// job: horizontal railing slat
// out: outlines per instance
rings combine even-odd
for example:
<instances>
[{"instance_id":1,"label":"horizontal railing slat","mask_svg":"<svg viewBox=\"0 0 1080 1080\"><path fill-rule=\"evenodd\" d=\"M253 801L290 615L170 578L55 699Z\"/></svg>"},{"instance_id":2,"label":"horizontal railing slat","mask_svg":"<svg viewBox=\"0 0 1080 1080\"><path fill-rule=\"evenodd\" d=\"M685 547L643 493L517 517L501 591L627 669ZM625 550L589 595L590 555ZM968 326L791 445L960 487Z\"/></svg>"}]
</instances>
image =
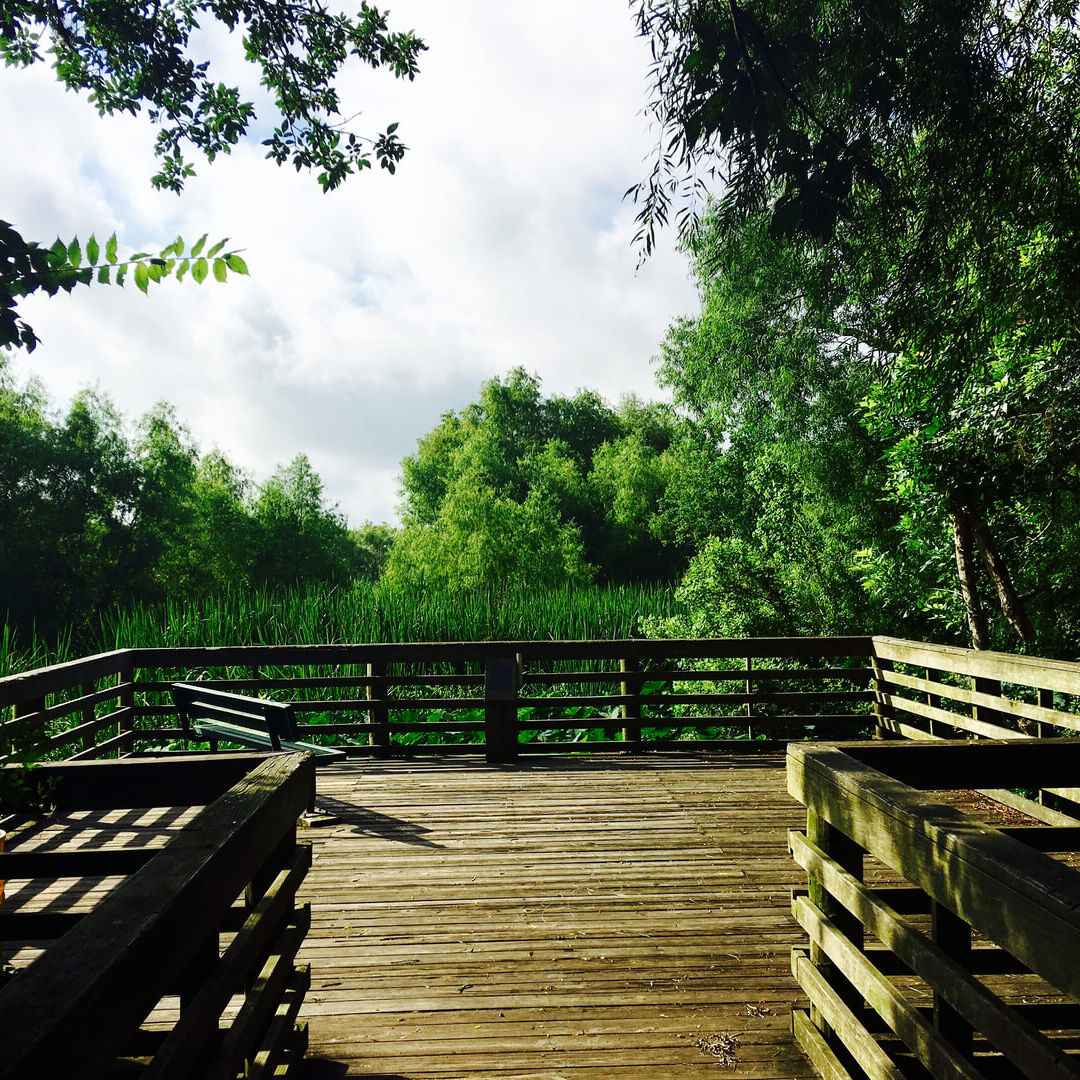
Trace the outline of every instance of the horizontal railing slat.
<instances>
[{"instance_id":1,"label":"horizontal railing slat","mask_svg":"<svg viewBox=\"0 0 1080 1080\"><path fill-rule=\"evenodd\" d=\"M133 650L124 649L79 659L4 677L0 681L0 709L31 700L42 698L48 694L69 689L100 678L118 674L131 666Z\"/></svg>"},{"instance_id":2,"label":"horizontal railing slat","mask_svg":"<svg viewBox=\"0 0 1080 1080\"><path fill-rule=\"evenodd\" d=\"M996 681L1014 683L1080 696L1080 664L997 652L972 650L875 635L873 639L873 654L879 659Z\"/></svg>"},{"instance_id":3,"label":"horizontal railing slat","mask_svg":"<svg viewBox=\"0 0 1080 1080\"><path fill-rule=\"evenodd\" d=\"M1080 732L1080 716L1005 697L967 689L894 671L884 671L881 682L918 690L964 704L982 707L1022 719L1045 723Z\"/></svg>"}]
</instances>

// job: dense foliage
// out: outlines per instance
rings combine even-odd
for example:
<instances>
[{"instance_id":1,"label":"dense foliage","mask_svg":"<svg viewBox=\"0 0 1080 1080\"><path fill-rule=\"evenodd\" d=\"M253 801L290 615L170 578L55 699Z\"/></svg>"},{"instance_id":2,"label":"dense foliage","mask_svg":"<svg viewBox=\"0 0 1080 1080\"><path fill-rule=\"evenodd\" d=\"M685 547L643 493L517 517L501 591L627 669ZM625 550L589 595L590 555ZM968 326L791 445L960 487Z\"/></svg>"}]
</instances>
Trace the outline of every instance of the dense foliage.
<instances>
[{"instance_id":1,"label":"dense foliage","mask_svg":"<svg viewBox=\"0 0 1080 1080\"><path fill-rule=\"evenodd\" d=\"M460 413L446 413L438 427L421 439L416 453L403 461L403 527L386 566L388 580L410 588L435 584L466 588L570 583L671 580L681 569L685 559L678 545L668 544L659 527L658 511L673 461L671 451L676 435L675 419L667 408L627 398L614 410L593 392L543 398L537 378L517 368L504 379L496 378L483 385L478 400Z\"/></svg>"},{"instance_id":2,"label":"dense foliage","mask_svg":"<svg viewBox=\"0 0 1080 1080\"><path fill-rule=\"evenodd\" d=\"M676 328L665 364L665 378L703 417L717 407L724 425L713 437L739 442L763 388L779 387L794 421L799 398L849 424L858 423L885 466L862 470L892 507L877 506L872 484L843 496L833 510L858 514L860 576L894 626L900 614L981 646L1033 643L1042 651L1075 652L1080 626L1074 577L1080 557L1076 528L1080 483L1080 308L1080 180L1076 168L1080 110L1080 34L1073 5L1051 1L906 4L859 0L716 3L711 0L646 0L637 7L657 57L651 107L665 134L654 174L639 190L645 241L679 204L707 299L700 326ZM702 224L684 195L704 189L718 197Z\"/></svg>"},{"instance_id":3,"label":"dense foliage","mask_svg":"<svg viewBox=\"0 0 1080 1080\"><path fill-rule=\"evenodd\" d=\"M358 575L374 576L373 561L385 556L381 549L365 544L367 529L351 537L341 513L326 505L320 480L303 454L277 470L263 485L255 485L217 450L201 454L170 406L158 405L129 434L108 398L89 390L76 397L65 415L55 416L38 384L17 385L7 368L0 363L0 597L10 623L24 634L34 629L48 637L70 626L80 632L98 613L119 602L154 602L176 594L197 598L251 585L280 585L313 581L347 581Z\"/></svg>"}]
</instances>

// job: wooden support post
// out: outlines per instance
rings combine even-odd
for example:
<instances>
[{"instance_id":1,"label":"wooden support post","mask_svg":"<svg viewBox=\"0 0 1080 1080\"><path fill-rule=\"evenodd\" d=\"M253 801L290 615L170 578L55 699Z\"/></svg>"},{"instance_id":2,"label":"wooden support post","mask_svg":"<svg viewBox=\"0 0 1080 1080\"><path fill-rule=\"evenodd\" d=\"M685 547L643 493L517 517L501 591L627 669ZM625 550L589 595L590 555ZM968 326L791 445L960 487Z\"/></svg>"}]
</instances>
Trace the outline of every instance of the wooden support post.
<instances>
[{"instance_id":1,"label":"wooden support post","mask_svg":"<svg viewBox=\"0 0 1080 1080\"><path fill-rule=\"evenodd\" d=\"M118 734L127 734L118 751L118 757L131 756L134 751L134 669L130 668L123 668L117 672L117 685L123 687L118 696L118 707L122 711L118 724Z\"/></svg>"},{"instance_id":2,"label":"wooden support post","mask_svg":"<svg viewBox=\"0 0 1080 1080\"><path fill-rule=\"evenodd\" d=\"M872 688L875 694L875 704L874 713L876 720L874 738L886 740L898 738L889 726L894 717L893 707L885 701L885 696L888 692L888 687L884 681L884 673L893 669L892 661L871 655L871 663L873 671Z\"/></svg>"},{"instance_id":3,"label":"wooden support post","mask_svg":"<svg viewBox=\"0 0 1080 1080\"><path fill-rule=\"evenodd\" d=\"M1037 691L1037 704L1041 707L1051 709L1055 708L1055 696L1054 691L1040 688ZM1039 721L1036 725L1036 736L1041 739L1057 737L1060 733L1054 725ZM1046 792L1040 786L1037 797L1040 804L1044 803Z\"/></svg>"},{"instance_id":4,"label":"wooden support post","mask_svg":"<svg viewBox=\"0 0 1080 1080\"><path fill-rule=\"evenodd\" d=\"M94 704L84 704L81 710L81 724L91 723L96 717ZM86 732L81 739L81 750L89 750L94 742L94 732ZM81 693L84 697L92 695L96 689L96 682L91 680L81 684Z\"/></svg>"},{"instance_id":5,"label":"wooden support post","mask_svg":"<svg viewBox=\"0 0 1080 1080\"><path fill-rule=\"evenodd\" d=\"M1055 705L1055 696L1053 691L1040 688L1037 691L1037 703L1041 708L1054 709ZM1056 737L1061 733L1052 725L1039 720L1036 727L1037 738L1051 738Z\"/></svg>"},{"instance_id":6,"label":"wooden support post","mask_svg":"<svg viewBox=\"0 0 1080 1080\"><path fill-rule=\"evenodd\" d=\"M863 881L865 850L830 824L822 816L807 808L807 838L833 859L845 870L858 880ZM808 875L808 893L810 901L821 910L858 949L863 950L865 943L865 931L859 920L833 898L815 875ZM836 969L820 946L811 944L810 960L846 1004L856 1012L863 1007L863 998ZM826 1036L830 1035L829 1027L817 1008L811 1005L811 1018L816 1027Z\"/></svg>"},{"instance_id":7,"label":"wooden support post","mask_svg":"<svg viewBox=\"0 0 1080 1080\"><path fill-rule=\"evenodd\" d=\"M971 957L971 929L968 923L937 902L931 900L931 917L932 939L935 945L966 969L970 971ZM960 1054L970 1059L972 1054L973 1027L935 991L933 1001L933 1018L935 1027L943 1037L947 1039Z\"/></svg>"},{"instance_id":8,"label":"wooden support post","mask_svg":"<svg viewBox=\"0 0 1080 1080\"><path fill-rule=\"evenodd\" d=\"M754 711L752 702L748 701L746 704L746 715L748 719L747 729L748 739L752 741L754 737L753 723ZM747 695L753 695L753 682L748 676L745 682L745 691ZM752 657L745 657L745 668L748 673L752 669Z\"/></svg>"},{"instance_id":9,"label":"wooden support post","mask_svg":"<svg viewBox=\"0 0 1080 1080\"><path fill-rule=\"evenodd\" d=\"M46 708L46 698L43 696L16 703L13 708L13 719L19 719L41 711ZM33 733L35 738L25 738L17 725L12 730L11 738L8 746L4 748L7 753L18 755L20 741L23 745L35 742L37 736L47 734L43 731Z\"/></svg>"},{"instance_id":10,"label":"wooden support post","mask_svg":"<svg viewBox=\"0 0 1080 1080\"><path fill-rule=\"evenodd\" d=\"M375 758L386 758L390 756L391 744L389 721L389 711L387 703L388 689L385 664L367 663L367 675L372 681L367 684L367 700L380 702L371 706L368 711L369 731L369 745L375 748Z\"/></svg>"},{"instance_id":11,"label":"wooden support post","mask_svg":"<svg viewBox=\"0 0 1080 1080\"><path fill-rule=\"evenodd\" d=\"M1013 721L1008 715L984 706L974 705L972 709L972 715L974 719L1001 726L1012 727ZM973 677L973 688L976 692L1001 697L1002 687L1000 680L978 677Z\"/></svg>"},{"instance_id":12,"label":"wooden support post","mask_svg":"<svg viewBox=\"0 0 1080 1080\"><path fill-rule=\"evenodd\" d=\"M643 680L639 672L639 662L635 659L621 659L620 668L624 675L621 685L621 695L635 699L622 705L622 716L623 720L622 739L631 752L640 753L642 749L641 730L641 721L642 711L640 700Z\"/></svg>"},{"instance_id":13,"label":"wooden support post","mask_svg":"<svg viewBox=\"0 0 1080 1080\"><path fill-rule=\"evenodd\" d=\"M517 726L518 712L516 702L520 680L521 656L509 657L488 657L485 664L485 705L484 709L486 758L491 764L516 760L518 739Z\"/></svg>"},{"instance_id":14,"label":"wooden support post","mask_svg":"<svg viewBox=\"0 0 1080 1080\"><path fill-rule=\"evenodd\" d=\"M928 692L925 696L926 704L932 708L941 708L942 703L942 699L941 695ZM927 667L925 671L927 681L934 682L940 682L940 671L933 668ZM935 736L938 732L938 721L931 718L929 721L929 733ZM950 732L943 732L946 738L950 737Z\"/></svg>"},{"instance_id":15,"label":"wooden support post","mask_svg":"<svg viewBox=\"0 0 1080 1080\"><path fill-rule=\"evenodd\" d=\"M190 963L181 977L178 989L181 1013L185 1012L204 984L211 976L220 958L220 943L219 932L215 929L197 948Z\"/></svg>"}]
</instances>

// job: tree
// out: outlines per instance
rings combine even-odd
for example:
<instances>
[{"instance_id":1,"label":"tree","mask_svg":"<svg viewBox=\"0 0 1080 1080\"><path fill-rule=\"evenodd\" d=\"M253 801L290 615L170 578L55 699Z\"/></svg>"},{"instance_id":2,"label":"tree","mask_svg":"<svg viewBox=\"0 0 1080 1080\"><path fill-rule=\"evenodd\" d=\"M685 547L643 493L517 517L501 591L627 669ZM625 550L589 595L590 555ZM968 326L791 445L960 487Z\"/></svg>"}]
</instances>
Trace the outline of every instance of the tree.
<instances>
[{"instance_id":1,"label":"tree","mask_svg":"<svg viewBox=\"0 0 1080 1080\"><path fill-rule=\"evenodd\" d=\"M326 507L323 496L323 485L306 455L300 453L289 464L281 467L260 487L250 510L260 532L253 572L256 583L274 585L319 580L347 580L350 575L351 544L345 520L335 507Z\"/></svg>"},{"instance_id":2,"label":"tree","mask_svg":"<svg viewBox=\"0 0 1080 1080\"><path fill-rule=\"evenodd\" d=\"M193 172L192 152L211 160L238 144L257 117L239 88L215 81L208 61L197 56L191 34L210 21L243 32L244 58L258 69L261 82L275 98L276 125L263 143L271 160L315 171L323 190L335 189L351 174L371 167L374 159L392 174L406 151L393 122L379 135L364 137L349 128L335 83L344 64L353 57L374 68L386 67L398 78L414 79L423 42L411 32L390 31L385 14L363 1L355 17L329 11L317 0L298 0L287 5L267 0L129 0L102 4L89 0L22 0L0 6L0 54L7 66L24 67L43 61L48 51L58 78L69 89L85 93L101 114L146 112L158 131L155 148L161 167L151 181L157 187L179 192ZM17 299L41 288L51 293L82 283L116 281L104 263L95 271L97 242L49 245L25 239L10 223L0 222L0 345L35 346L36 334L16 313ZM140 288L180 267L186 254L199 281L206 275L200 244L187 251L180 241L155 257L136 255L129 260ZM244 273L234 251L212 264L221 280L228 269ZM117 264L114 239L108 264Z\"/></svg>"},{"instance_id":3,"label":"tree","mask_svg":"<svg viewBox=\"0 0 1080 1080\"><path fill-rule=\"evenodd\" d=\"M676 429L669 409L628 398L615 410L592 391L543 397L538 379L519 368L482 386L478 399L459 414L449 412L402 465L403 529L396 541L387 571L398 581L409 578L494 587L511 581L667 580L684 566L684 551L668 543L655 527L660 498L666 485L668 452Z\"/></svg>"},{"instance_id":4,"label":"tree","mask_svg":"<svg viewBox=\"0 0 1080 1080\"><path fill-rule=\"evenodd\" d=\"M791 313L813 289L816 271L754 221L740 229L722 229L715 219L705 220L692 248L701 298L701 314L680 320L668 331L658 374L688 418L675 450L662 506L662 528L697 550L679 591L686 614L667 631L693 636L863 632L886 628L904 610L866 595L854 554L888 536L899 515L879 498L885 479L881 444L860 422L860 405L872 378L857 348L842 349L816 326L798 321Z\"/></svg>"},{"instance_id":5,"label":"tree","mask_svg":"<svg viewBox=\"0 0 1080 1080\"><path fill-rule=\"evenodd\" d=\"M1032 499L1048 500L1050 489L1074 490L1078 427L1071 409L1060 407L1080 390L1077 341L1080 187L1074 161L1080 111L1080 36L1072 6L1047 1L909 4L866 2L647 0L638 7L642 30L653 39L656 60L651 106L663 134L652 176L637 189L644 247L677 203L686 237L695 232L696 207L683 196L707 188L710 175L722 181L710 235L738 235L743 228L775 240L768 272L787 280L776 320L823 343L840 382L856 367L866 373L867 427L881 441L889 463L888 488L901 510L899 529L916 549L933 535L931 562L940 563L941 536L955 536L954 580L975 645L988 644L975 551L1004 617L1025 640L1033 633L1026 592L1017 583L1029 529L1061 528L1058 512L1031 515ZM797 373L800 363L789 354L781 369ZM1044 592L1046 581L1030 582L1028 591Z\"/></svg>"}]
</instances>

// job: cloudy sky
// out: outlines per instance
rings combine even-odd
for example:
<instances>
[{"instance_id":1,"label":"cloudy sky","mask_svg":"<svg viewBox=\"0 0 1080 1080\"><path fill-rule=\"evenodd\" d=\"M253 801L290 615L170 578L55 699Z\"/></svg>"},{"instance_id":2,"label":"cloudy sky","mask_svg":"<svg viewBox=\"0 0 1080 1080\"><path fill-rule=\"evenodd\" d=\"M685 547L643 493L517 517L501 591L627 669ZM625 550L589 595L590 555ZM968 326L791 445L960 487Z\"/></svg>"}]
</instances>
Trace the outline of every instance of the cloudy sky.
<instances>
[{"instance_id":1,"label":"cloudy sky","mask_svg":"<svg viewBox=\"0 0 1080 1080\"><path fill-rule=\"evenodd\" d=\"M180 234L190 241L205 231L243 250L252 274L223 285L166 282L145 298L131 287L82 289L71 297L25 301L21 309L44 342L31 356L16 356L16 373L39 375L59 407L82 386L97 385L132 419L161 399L173 403L203 450L217 445L257 479L304 451L351 522L395 520L398 464L443 412L469 403L484 380L520 365L541 375L546 393L593 387L612 400L627 392L656 398L652 359L672 318L695 309L695 297L670 235L641 271L632 244L634 211L621 194L646 173L651 140L642 113L648 57L624 0L551 0L544 4L509 4L488 0L399 0L391 5L393 26L416 29L429 45L415 83L396 83L388 74L357 69L342 81L346 113L363 110L354 127L372 135L395 119L410 150L396 177L374 170L323 196L313 176L274 167L253 141L212 165L202 163L182 198L152 191L152 130L139 118L100 119L86 101L61 89L47 68L0 70L2 216L35 240L118 232L122 251L162 247ZM239 41L216 36L208 42L221 78L257 91L239 58Z\"/></svg>"}]
</instances>

